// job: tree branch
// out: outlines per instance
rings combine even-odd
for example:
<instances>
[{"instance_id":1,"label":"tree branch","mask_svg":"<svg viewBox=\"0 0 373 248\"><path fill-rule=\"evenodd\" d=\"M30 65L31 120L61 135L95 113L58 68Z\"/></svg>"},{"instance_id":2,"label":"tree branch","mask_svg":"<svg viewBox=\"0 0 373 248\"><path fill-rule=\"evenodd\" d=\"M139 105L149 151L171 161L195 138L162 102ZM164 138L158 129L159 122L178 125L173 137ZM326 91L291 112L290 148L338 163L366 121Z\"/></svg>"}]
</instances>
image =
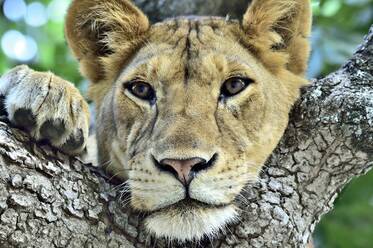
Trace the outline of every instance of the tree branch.
<instances>
[{"instance_id":1,"label":"tree branch","mask_svg":"<svg viewBox=\"0 0 373 248\"><path fill-rule=\"evenodd\" d=\"M209 16L213 15L220 16L224 16L228 15L233 18L241 18L246 10L251 0L233 0L229 1L221 0L184 0L180 1L170 0L157 1L151 0L134 0L137 6L138 6L148 15L149 19L153 22L157 22L165 19L165 18L174 17L182 15L202 15Z\"/></svg>"},{"instance_id":2,"label":"tree branch","mask_svg":"<svg viewBox=\"0 0 373 248\"><path fill-rule=\"evenodd\" d=\"M315 81L303 93L301 98L294 108L288 128L282 140L263 170L260 181L246 188L244 198L240 199L242 212L240 222L230 226L228 231L215 239L202 242L201 247L304 247L321 216L330 210L335 199L341 190L353 177L365 174L373 165L373 26L353 58L339 70L323 79ZM142 215L125 206L119 205L117 186L110 177L99 169L82 163L79 159L68 157L46 146L39 146L20 130L10 127L5 121L0 123L0 247L166 247L170 245L164 240L155 240L147 235L142 226ZM185 244L180 247L192 247L197 245Z\"/></svg>"},{"instance_id":3,"label":"tree branch","mask_svg":"<svg viewBox=\"0 0 373 248\"><path fill-rule=\"evenodd\" d=\"M342 189L352 178L363 174L373 167L373 26L370 31L352 59L345 64L341 69L323 79L315 81L311 86L303 90L303 95L296 105L291 115L291 122L280 144L269 160L261 178L261 182L253 187L249 187L246 196L249 200L248 206L243 208L242 223L234 228L234 234L224 238L230 246L236 243L229 240L237 239L239 244L246 243L241 247L302 247L307 243L315 227L322 215L330 211L338 194Z\"/></svg>"}]
</instances>

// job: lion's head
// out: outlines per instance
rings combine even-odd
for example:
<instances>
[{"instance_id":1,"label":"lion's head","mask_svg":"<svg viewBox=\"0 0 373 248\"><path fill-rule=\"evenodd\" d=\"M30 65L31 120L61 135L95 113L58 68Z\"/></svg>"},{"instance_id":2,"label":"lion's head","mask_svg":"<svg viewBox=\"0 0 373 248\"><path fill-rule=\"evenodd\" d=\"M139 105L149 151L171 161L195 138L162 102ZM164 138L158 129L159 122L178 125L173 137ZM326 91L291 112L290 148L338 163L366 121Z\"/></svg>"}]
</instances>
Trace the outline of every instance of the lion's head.
<instances>
[{"instance_id":1,"label":"lion's head","mask_svg":"<svg viewBox=\"0 0 373 248\"><path fill-rule=\"evenodd\" d=\"M238 210L235 200L248 182L256 180L264 163L279 141L287 125L289 111L299 95L299 88L307 82L303 77L309 53L308 39L311 21L309 0L253 0L241 22L215 17L177 17L151 26L145 15L128 0L74 0L69 10L66 27L66 35L73 52L80 61L83 74L91 81L90 94L97 107L97 132L99 159L111 172L127 181L127 189L130 193L130 205L135 209L149 214L145 221L146 228L156 236L183 241L200 239L205 235L212 235L237 218Z\"/></svg>"}]
</instances>

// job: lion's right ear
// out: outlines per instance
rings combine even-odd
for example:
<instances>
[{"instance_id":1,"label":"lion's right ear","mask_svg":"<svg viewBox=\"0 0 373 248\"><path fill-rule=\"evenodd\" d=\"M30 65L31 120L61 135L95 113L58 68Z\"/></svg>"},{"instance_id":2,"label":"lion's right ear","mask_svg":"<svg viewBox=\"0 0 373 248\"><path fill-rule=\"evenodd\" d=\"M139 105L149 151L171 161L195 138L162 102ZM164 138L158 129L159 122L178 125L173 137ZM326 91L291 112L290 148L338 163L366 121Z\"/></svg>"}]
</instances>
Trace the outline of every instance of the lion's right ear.
<instances>
[{"instance_id":1,"label":"lion's right ear","mask_svg":"<svg viewBox=\"0 0 373 248\"><path fill-rule=\"evenodd\" d=\"M127 0L73 0L67 15L65 27L65 32L69 46L80 63L82 74L94 83L107 78L109 73L115 73L130 57L134 51L142 42L146 33L149 28L149 23L148 19L137 7Z\"/></svg>"},{"instance_id":2,"label":"lion's right ear","mask_svg":"<svg viewBox=\"0 0 373 248\"><path fill-rule=\"evenodd\" d=\"M310 0L253 0L245 14L242 21L242 25L246 35L245 40L249 46L255 48L256 52L263 62L269 68L274 71L278 68L285 66L290 71L296 75L303 76L306 71L310 49L309 35L311 31L312 17Z\"/></svg>"}]
</instances>

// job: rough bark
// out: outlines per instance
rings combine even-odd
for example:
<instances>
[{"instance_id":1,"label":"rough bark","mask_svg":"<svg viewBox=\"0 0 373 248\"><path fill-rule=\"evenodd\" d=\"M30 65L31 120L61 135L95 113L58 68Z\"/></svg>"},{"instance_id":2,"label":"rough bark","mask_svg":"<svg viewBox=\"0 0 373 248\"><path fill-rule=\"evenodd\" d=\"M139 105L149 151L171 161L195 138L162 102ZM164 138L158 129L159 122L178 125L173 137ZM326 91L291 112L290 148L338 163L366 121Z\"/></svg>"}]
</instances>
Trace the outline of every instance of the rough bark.
<instances>
[{"instance_id":1,"label":"rough bark","mask_svg":"<svg viewBox=\"0 0 373 248\"><path fill-rule=\"evenodd\" d=\"M331 210L335 199L342 188L353 178L367 172L373 165L373 26L355 54L341 69L323 79L314 81L311 86L303 90L302 96L294 108L288 128L280 144L266 164L259 183L248 185L245 193L245 199L240 202L242 211L240 222L230 226L228 231L215 239L201 242L200 247L304 247L321 216ZM105 173L94 167L82 163L79 159L66 156L46 146L40 146L30 139L26 134L2 121L0 125L0 247L160 247L178 247L163 240L155 240L148 236L142 227L142 215L118 203L118 186ZM197 245L185 244L181 247L192 247Z\"/></svg>"},{"instance_id":2,"label":"rough bark","mask_svg":"<svg viewBox=\"0 0 373 248\"><path fill-rule=\"evenodd\" d=\"M229 16L234 18L238 18L242 17L249 4L252 0L232 0L228 1L224 0L183 0L179 1L171 0L161 0L157 1L151 0L134 0L137 6L138 6L144 11L153 22L157 22L169 17L173 17L183 15L204 15Z\"/></svg>"}]
</instances>

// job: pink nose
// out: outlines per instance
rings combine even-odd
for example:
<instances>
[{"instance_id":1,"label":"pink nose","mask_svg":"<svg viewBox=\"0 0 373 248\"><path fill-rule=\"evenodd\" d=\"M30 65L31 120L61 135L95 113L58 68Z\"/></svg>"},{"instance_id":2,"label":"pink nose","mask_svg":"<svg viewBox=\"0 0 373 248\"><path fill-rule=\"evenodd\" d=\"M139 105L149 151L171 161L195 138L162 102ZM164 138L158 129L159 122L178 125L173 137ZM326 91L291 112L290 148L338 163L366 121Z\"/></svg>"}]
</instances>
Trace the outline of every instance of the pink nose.
<instances>
[{"instance_id":1,"label":"pink nose","mask_svg":"<svg viewBox=\"0 0 373 248\"><path fill-rule=\"evenodd\" d=\"M193 158L191 159L180 160L174 159L163 159L160 164L164 167L168 166L171 169L175 172L179 180L184 184L188 184L194 175L191 173L192 169L198 165L204 164L206 162L204 159L200 158Z\"/></svg>"}]
</instances>

